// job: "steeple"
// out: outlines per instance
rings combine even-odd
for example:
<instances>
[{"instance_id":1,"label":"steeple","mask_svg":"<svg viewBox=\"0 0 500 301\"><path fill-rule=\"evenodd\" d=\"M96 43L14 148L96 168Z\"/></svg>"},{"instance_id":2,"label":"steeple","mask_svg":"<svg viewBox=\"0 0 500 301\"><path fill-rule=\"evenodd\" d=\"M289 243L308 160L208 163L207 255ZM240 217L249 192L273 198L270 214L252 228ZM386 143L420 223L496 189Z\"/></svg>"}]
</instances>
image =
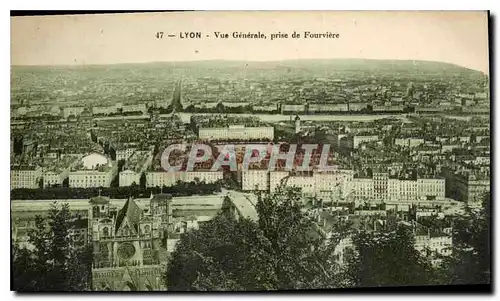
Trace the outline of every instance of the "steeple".
<instances>
[{"instance_id":1,"label":"steeple","mask_svg":"<svg viewBox=\"0 0 500 301\"><path fill-rule=\"evenodd\" d=\"M300 124L300 120L301 120L299 116L297 115L296 114L295 121L295 132L296 134L300 132L301 131Z\"/></svg>"}]
</instances>

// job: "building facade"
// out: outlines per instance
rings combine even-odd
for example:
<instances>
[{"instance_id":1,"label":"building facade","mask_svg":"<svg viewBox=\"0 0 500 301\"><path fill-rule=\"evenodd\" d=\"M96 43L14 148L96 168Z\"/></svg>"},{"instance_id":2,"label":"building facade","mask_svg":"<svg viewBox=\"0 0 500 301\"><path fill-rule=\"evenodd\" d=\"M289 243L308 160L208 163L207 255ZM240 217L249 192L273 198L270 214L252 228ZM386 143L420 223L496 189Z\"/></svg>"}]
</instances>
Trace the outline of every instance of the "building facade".
<instances>
[{"instance_id":1,"label":"building facade","mask_svg":"<svg viewBox=\"0 0 500 301\"><path fill-rule=\"evenodd\" d=\"M162 290L166 289L162 279L162 274L165 270L164 266L160 264L162 242L165 238L165 231L164 222L168 225L168 217L171 212L168 200L161 202L151 199L148 215L131 199L127 200L123 207L119 210L110 203L108 198L99 196L90 200L90 206L88 214L89 220L89 238L93 250L92 285L94 290L125 291L141 291Z\"/></svg>"},{"instance_id":2,"label":"building facade","mask_svg":"<svg viewBox=\"0 0 500 301\"><path fill-rule=\"evenodd\" d=\"M56 185L62 185L63 182L65 177L64 177L63 173L59 173L54 171L47 171L42 174L43 182L43 187L50 187Z\"/></svg>"},{"instance_id":3,"label":"building facade","mask_svg":"<svg viewBox=\"0 0 500 301\"><path fill-rule=\"evenodd\" d=\"M269 172L266 170L250 170L246 171L242 171L242 191L250 191L254 190L261 191L269 191Z\"/></svg>"},{"instance_id":4,"label":"building facade","mask_svg":"<svg viewBox=\"0 0 500 301\"><path fill-rule=\"evenodd\" d=\"M20 170L10 170L10 177L11 189L22 188L29 188L33 189L38 187L38 181L41 175L40 170L36 169L24 169Z\"/></svg>"},{"instance_id":5,"label":"building facade","mask_svg":"<svg viewBox=\"0 0 500 301\"><path fill-rule=\"evenodd\" d=\"M223 179L223 171L195 171L191 172L145 172L146 180L146 187L161 187L163 186L168 187L176 185L178 181L185 182L197 182L213 183Z\"/></svg>"},{"instance_id":6,"label":"building facade","mask_svg":"<svg viewBox=\"0 0 500 301\"><path fill-rule=\"evenodd\" d=\"M121 187L125 187L130 186L135 183L137 185L141 184L140 183L141 173L136 172L131 170L126 170L119 172L119 186Z\"/></svg>"},{"instance_id":7,"label":"building facade","mask_svg":"<svg viewBox=\"0 0 500 301\"><path fill-rule=\"evenodd\" d=\"M110 185L114 175L111 169L107 171L85 170L69 172L69 187L87 188L98 187L110 187Z\"/></svg>"},{"instance_id":8,"label":"building facade","mask_svg":"<svg viewBox=\"0 0 500 301\"><path fill-rule=\"evenodd\" d=\"M270 140L274 139L274 127L246 127L242 125L232 125L232 126L220 128L200 128L198 131L198 135L200 139L207 140L243 140L241 141L250 140L263 139Z\"/></svg>"},{"instance_id":9,"label":"building facade","mask_svg":"<svg viewBox=\"0 0 500 301\"><path fill-rule=\"evenodd\" d=\"M473 175L456 175L455 179L456 199L462 201L472 203L478 203L482 201L485 194L490 192L490 180L488 179L476 177Z\"/></svg>"}]
</instances>

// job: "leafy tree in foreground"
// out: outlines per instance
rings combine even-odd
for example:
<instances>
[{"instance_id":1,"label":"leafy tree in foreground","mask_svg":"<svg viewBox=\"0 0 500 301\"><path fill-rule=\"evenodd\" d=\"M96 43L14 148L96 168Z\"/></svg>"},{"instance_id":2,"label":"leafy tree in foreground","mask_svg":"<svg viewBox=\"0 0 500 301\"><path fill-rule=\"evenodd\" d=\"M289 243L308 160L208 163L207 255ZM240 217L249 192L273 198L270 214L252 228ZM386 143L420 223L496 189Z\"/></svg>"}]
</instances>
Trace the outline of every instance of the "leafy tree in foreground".
<instances>
[{"instance_id":1,"label":"leafy tree in foreground","mask_svg":"<svg viewBox=\"0 0 500 301\"><path fill-rule=\"evenodd\" d=\"M280 188L276 193L266 195L260 198L256 207L259 216L258 223L259 228L270 243L270 247L267 251L272 259L274 270L277 278L276 289L332 288L337 286L336 271L336 265L333 254L334 248L338 240L327 241L326 236L316 223L315 223L303 213L302 198L299 190L292 188Z\"/></svg>"},{"instance_id":2,"label":"leafy tree in foreground","mask_svg":"<svg viewBox=\"0 0 500 301\"><path fill-rule=\"evenodd\" d=\"M338 222L328 236L318 225L304 213L299 190L287 188L274 193L261 195L256 205L258 222L247 219L237 219L229 214L221 214L197 230L191 231L182 237L171 257L165 279L168 289L185 291L194 290L236 291L312 289L357 286L369 287L426 285L456 283L472 283L489 279L489 267L488 222L488 218L477 218L467 219L467 224L475 227L455 226L457 233L466 248L458 240L457 247L463 251L450 259L445 259L441 269L432 267L430 260L415 249L415 240L412 228L400 224L393 232L359 232L352 236L354 248L350 253L346 251L347 266L343 267L338 266L333 252L339 241L351 233L351 225ZM467 276L467 268L471 275Z\"/></svg>"},{"instance_id":3,"label":"leafy tree in foreground","mask_svg":"<svg viewBox=\"0 0 500 301\"><path fill-rule=\"evenodd\" d=\"M236 219L230 214L220 214L198 230L188 232L180 241L172 255L165 278L168 290L197 290L248 291L332 287L336 286L334 257L332 245L327 243L325 238L315 224L302 212L299 191L295 189L285 189L259 198L256 207L259 218L258 223L247 219Z\"/></svg>"},{"instance_id":4,"label":"leafy tree in foreground","mask_svg":"<svg viewBox=\"0 0 500 301\"><path fill-rule=\"evenodd\" d=\"M371 233L363 231L354 236L353 241L356 251L349 256L347 271L352 286L370 287L395 286L429 285L433 283L434 279L434 271L430 262L417 251L414 247L414 240L412 232L410 228L405 226L399 226L395 231L387 233Z\"/></svg>"},{"instance_id":5,"label":"leafy tree in foreground","mask_svg":"<svg viewBox=\"0 0 500 301\"><path fill-rule=\"evenodd\" d=\"M69 207L65 203L60 209L54 202L47 217L43 218L38 215L35 219L35 228L29 232L29 242L33 247L32 249L20 248L16 245L13 246L13 276L12 285L14 290L19 291L76 291L87 290L90 283L91 259L91 253L89 249L80 250L73 246L69 233L71 225Z\"/></svg>"},{"instance_id":6,"label":"leafy tree in foreground","mask_svg":"<svg viewBox=\"0 0 500 301\"><path fill-rule=\"evenodd\" d=\"M453 227L453 243L452 256L444 259L444 263L440 270L442 274L440 278L442 284L487 284L491 283L491 263L490 259L491 255L490 232L490 193L486 193L483 199L482 208L475 208L466 207L465 214L456 218Z\"/></svg>"},{"instance_id":7,"label":"leafy tree in foreground","mask_svg":"<svg viewBox=\"0 0 500 301\"><path fill-rule=\"evenodd\" d=\"M269 268L271 264L269 256L265 252L268 243L254 223L246 219L238 221L232 216L222 213L196 231L190 231L182 238L172 255L166 276L169 290L185 291L196 290L260 290L271 289L273 284L271 280L275 277Z\"/></svg>"}]
</instances>

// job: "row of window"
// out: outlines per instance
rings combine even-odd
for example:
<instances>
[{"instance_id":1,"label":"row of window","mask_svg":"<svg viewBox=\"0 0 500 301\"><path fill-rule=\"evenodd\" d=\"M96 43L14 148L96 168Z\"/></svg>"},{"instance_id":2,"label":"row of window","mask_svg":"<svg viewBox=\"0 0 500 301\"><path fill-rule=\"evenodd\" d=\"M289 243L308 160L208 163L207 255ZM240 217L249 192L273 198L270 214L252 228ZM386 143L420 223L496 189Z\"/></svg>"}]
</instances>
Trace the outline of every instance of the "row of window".
<instances>
[{"instance_id":1,"label":"row of window","mask_svg":"<svg viewBox=\"0 0 500 301\"><path fill-rule=\"evenodd\" d=\"M27 175L34 176L35 174L35 172L33 171L11 171L11 175L14 176L18 176Z\"/></svg>"},{"instance_id":2,"label":"row of window","mask_svg":"<svg viewBox=\"0 0 500 301\"><path fill-rule=\"evenodd\" d=\"M104 175L88 175L83 177L84 180L89 180L87 179L94 180L104 179L108 176ZM71 176L70 177L70 181L78 181L82 178L76 178L76 179ZM82 179L81 181L83 181Z\"/></svg>"}]
</instances>

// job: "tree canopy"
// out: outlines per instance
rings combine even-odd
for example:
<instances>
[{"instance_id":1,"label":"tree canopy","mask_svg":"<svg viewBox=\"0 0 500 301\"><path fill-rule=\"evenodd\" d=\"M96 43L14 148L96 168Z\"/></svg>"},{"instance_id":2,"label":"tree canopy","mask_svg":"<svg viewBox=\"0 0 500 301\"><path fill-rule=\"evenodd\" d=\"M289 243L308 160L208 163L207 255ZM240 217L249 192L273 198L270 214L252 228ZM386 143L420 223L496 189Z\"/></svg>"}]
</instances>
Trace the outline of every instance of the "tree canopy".
<instances>
[{"instance_id":1,"label":"tree canopy","mask_svg":"<svg viewBox=\"0 0 500 301\"><path fill-rule=\"evenodd\" d=\"M198 230L188 232L180 241L172 255L165 276L165 280L169 290L213 290L244 291L275 290L332 287L336 286L335 262L333 255L334 248L319 228L303 211L299 191L295 189L288 189L272 194L267 194L259 197L256 208L259 218L257 222L246 219L237 219L232 215L224 213L220 214Z\"/></svg>"},{"instance_id":2,"label":"tree canopy","mask_svg":"<svg viewBox=\"0 0 500 301\"><path fill-rule=\"evenodd\" d=\"M35 221L35 228L28 231L30 248L21 248L14 243L13 248L12 288L16 291L52 291L77 291L88 290L90 286L92 255L91 250L87 248L79 248L74 245L69 234L71 227L71 217L67 203L59 207L54 202L47 217L36 216Z\"/></svg>"},{"instance_id":3,"label":"tree canopy","mask_svg":"<svg viewBox=\"0 0 500 301\"><path fill-rule=\"evenodd\" d=\"M465 214L455 217L452 236L453 240L452 256L443 259L444 263L440 270L441 274L440 277L441 283L448 284L491 284L491 253L490 230L490 194L489 192L484 195L481 208L473 208L466 206Z\"/></svg>"},{"instance_id":4,"label":"tree canopy","mask_svg":"<svg viewBox=\"0 0 500 301\"><path fill-rule=\"evenodd\" d=\"M379 287L429 285L434 282L434 270L429 260L418 252L414 247L414 239L411 228L401 225L394 231L386 233L360 232L354 236L353 243L356 251L349 256L346 272L352 286L367 287Z\"/></svg>"}]
</instances>

